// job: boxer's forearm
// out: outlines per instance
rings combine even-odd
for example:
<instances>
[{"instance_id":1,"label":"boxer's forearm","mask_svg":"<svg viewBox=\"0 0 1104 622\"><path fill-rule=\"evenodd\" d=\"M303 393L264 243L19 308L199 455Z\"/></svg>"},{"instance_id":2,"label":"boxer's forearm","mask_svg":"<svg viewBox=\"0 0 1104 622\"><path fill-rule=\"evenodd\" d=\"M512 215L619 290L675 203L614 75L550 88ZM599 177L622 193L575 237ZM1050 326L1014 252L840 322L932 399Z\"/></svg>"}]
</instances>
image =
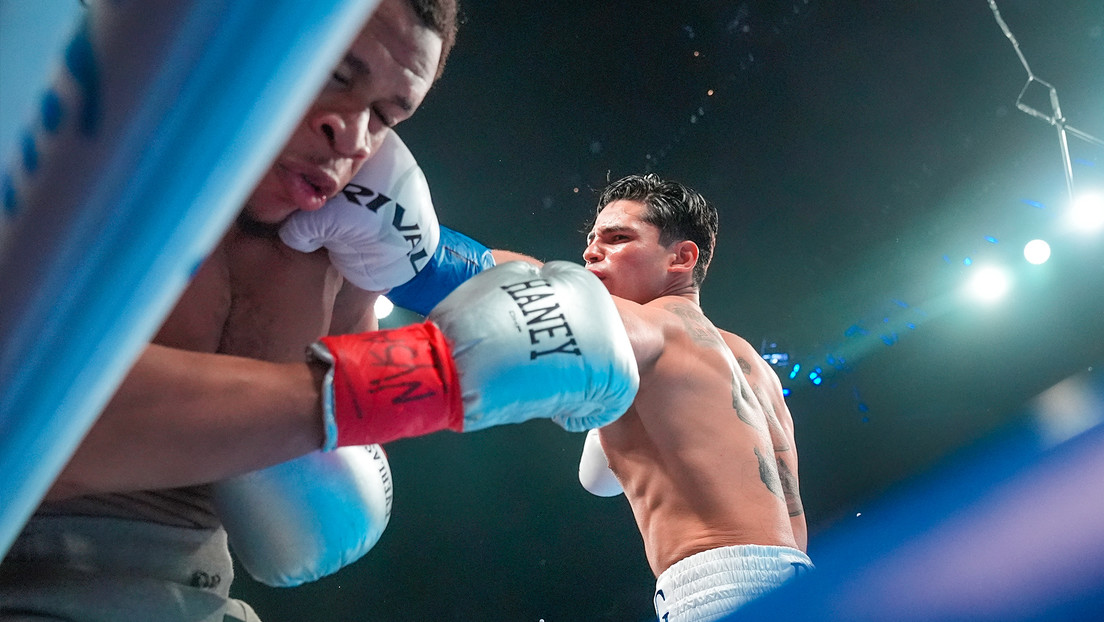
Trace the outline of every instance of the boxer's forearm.
<instances>
[{"instance_id":1,"label":"boxer's forearm","mask_svg":"<svg viewBox=\"0 0 1104 622\"><path fill-rule=\"evenodd\" d=\"M492 249L491 253L494 258L496 266L509 261L524 261L538 266L543 265L543 262L533 257L518 252L500 249Z\"/></svg>"},{"instance_id":2,"label":"boxer's forearm","mask_svg":"<svg viewBox=\"0 0 1104 622\"><path fill-rule=\"evenodd\" d=\"M323 436L319 395L320 372L304 364L278 364L217 354L198 353L151 345L141 356L57 480L47 498L57 498L90 493L176 487L204 483L282 462L320 448Z\"/></svg>"}]
</instances>

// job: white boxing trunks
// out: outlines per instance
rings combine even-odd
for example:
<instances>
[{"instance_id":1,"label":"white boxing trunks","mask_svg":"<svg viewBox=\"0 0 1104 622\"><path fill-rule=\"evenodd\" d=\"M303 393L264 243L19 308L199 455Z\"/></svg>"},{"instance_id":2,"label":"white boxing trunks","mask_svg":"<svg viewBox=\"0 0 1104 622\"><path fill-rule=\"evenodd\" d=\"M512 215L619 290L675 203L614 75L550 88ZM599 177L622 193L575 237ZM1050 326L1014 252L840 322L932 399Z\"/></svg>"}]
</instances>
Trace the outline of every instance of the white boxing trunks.
<instances>
[{"instance_id":1,"label":"white boxing trunks","mask_svg":"<svg viewBox=\"0 0 1104 622\"><path fill-rule=\"evenodd\" d=\"M743 605L805 572L811 571L814 566L806 554L793 548L777 546L740 545L713 549L684 558L667 569L657 579L654 603L659 622L708 622L718 620Z\"/></svg>"}]
</instances>

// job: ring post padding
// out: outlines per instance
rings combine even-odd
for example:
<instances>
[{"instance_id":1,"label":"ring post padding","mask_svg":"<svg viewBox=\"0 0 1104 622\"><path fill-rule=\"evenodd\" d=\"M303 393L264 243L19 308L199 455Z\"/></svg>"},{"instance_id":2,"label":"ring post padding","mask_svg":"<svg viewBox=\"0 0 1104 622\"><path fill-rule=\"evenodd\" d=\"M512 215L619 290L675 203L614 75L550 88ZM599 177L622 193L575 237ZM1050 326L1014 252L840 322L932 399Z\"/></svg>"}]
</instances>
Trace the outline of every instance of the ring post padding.
<instances>
[{"instance_id":1,"label":"ring post padding","mask_svg":"<svg viewBox=\"0 0 1104 622\"><path fill-rule=\"evenodd\" d=\"M59 54L55 75L0 178L0 530L0 557L10 545L132 364L273 159L379 0L196 0L117 0L91 2L74 35Z\"/></svg>"},{"instance_id":2,"label":"ring post padding","mask_svg":"<svg viewBox=\"0 0 1104 622\"><path fill-rule=\"evenodd\" d=\"M17 152L12 149L16 136L33 113L32 104L40 92L49 86L49 71L55 56L42 50L52 51L62 46L83 14L81 3L75 0L0 0L0 167L5 168L10 157Z\"/></svg>"}]
</instances>

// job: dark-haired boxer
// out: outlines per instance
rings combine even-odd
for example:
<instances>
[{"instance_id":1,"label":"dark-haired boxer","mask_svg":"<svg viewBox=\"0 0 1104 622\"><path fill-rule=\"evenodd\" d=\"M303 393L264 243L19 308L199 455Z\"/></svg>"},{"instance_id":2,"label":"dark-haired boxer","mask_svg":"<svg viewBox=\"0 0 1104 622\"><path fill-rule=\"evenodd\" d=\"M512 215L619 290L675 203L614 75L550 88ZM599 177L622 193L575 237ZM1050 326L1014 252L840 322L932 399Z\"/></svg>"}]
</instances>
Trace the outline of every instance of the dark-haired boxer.
<instances>
[{"instance_id":1,"label":"dark-haired boxer","mask_svg":"<svg viewBox=\"0 0 1104 622\"><path fill-rule=\"evenodd\" d=\"M689 187L648 174L618 180L603 190L583 260L613 295L639 360L640 389L630 410L619 419L587 434L578 474L585 489L601 496L625 495L633 511L650 565L658 580L653 602L660 622L712 621L810 568L806 524L798 487L798 466L792 419L783 399L780 382L770 367L744 339L716 328L702 312L698 295L713 254L718 224L717 209Z\"/></svg>"}]
</instances>

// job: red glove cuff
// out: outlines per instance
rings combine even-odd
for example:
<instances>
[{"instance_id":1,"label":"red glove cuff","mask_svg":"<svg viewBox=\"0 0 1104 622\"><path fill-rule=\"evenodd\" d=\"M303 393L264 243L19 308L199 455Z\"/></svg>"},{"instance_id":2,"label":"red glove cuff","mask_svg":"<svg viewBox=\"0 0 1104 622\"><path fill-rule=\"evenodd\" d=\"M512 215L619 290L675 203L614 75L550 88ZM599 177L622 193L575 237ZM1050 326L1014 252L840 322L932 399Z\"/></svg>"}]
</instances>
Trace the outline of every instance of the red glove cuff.
<instances>
[{"instance_id":1,"label":"red glove cuff","mask_svg":"<svg viewBox=\"0 0 1104 622\"><path fill-rule=\"evenodd\" d=\"M379 444L402 438L422 436L443 429L463 431L463 410L458 377L450 346L438 327L430 321L401 328L346 335L325 337L321 339L334 358L333 370L334 416L338 431L337 446Z\"/></svg>"}]
</instances>

